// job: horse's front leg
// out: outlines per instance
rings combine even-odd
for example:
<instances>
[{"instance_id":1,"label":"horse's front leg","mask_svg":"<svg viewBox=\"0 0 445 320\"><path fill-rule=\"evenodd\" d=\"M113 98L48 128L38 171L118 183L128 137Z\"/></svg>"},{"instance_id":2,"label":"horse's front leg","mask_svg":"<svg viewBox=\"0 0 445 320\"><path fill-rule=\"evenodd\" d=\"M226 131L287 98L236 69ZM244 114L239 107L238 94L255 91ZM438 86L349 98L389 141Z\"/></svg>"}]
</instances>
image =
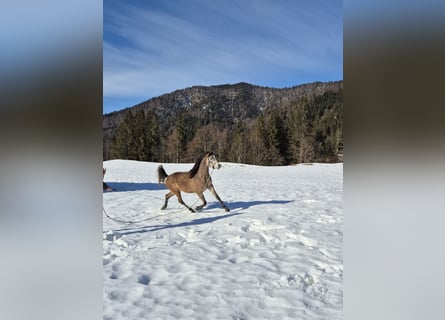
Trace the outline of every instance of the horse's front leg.
<instances>
[{"instance_id":1,"label":"horse's front leg","mask_svg":"<svg viewBox=\"0 0 445 320\"><path fill-rule=\"evenodd\" d=\"M210 185L209 189L211 192L220 203L222 207L223 208L224 208L226 212L229 212L230 210L223 202L220 198L215 189L213 185L214 184Z\"/></svg>"},{"instance_id":2,"label":"horse's front leg","mask_svg":"<svg viewBox=\"0 0 445 320\"><path fill-rule=\"evenodd\" d=\"M204 193L197 193L197 194L202 201L203 202L202 205L196 207L196 211L197 209L198 211L201 210L205 205L206 207L207 202L203 194Z\"/></svg>"}]
</instances>

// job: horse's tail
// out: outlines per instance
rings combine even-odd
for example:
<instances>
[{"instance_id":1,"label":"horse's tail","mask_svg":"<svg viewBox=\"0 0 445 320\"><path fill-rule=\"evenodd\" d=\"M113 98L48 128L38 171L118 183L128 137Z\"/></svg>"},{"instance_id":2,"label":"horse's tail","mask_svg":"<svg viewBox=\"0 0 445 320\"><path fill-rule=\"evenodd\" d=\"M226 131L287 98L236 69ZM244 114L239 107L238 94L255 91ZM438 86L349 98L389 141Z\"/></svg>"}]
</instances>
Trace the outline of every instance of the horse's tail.
<instances>
[{"instance_id":1,"label":"horse's tail","mask_svg":"<svg viewBox=\"0 0 445 320\"><path fill-rule=\"evenodd\" d=\"M164 169L162 165L160 165L157 170L158 174L158 182L159 184L164 183L165 183L165 179L166 179L168 175Z\"/></svg>"}]
</instances>

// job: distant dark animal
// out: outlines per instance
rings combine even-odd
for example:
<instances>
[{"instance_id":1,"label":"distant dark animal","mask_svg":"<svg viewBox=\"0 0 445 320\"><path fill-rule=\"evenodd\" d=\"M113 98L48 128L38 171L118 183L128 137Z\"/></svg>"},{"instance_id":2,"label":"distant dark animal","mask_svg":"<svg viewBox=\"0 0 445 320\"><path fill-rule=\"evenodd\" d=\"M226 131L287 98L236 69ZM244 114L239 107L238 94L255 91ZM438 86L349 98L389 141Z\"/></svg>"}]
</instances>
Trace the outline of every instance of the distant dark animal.
<instances>
[{"instance_id":1,"label":"distant dark animal","mask_svg":"<svg viewBox=\"0 0 445 320\"><path fill-rule=\"evenodd\" d=\"M202 201L202 205L196 207L196 210L201 210L207 203L203 193L205 190L209 189L210 191L220 203L227 213L230 209L225 205L216 192L209 172L209 168L216 169L221 168L221 164L217 160L215 156L211 151L197 161L191 170L187 172L176 172L168 175L161 164L158 168L158 182L163 183L164 181L170 192L165 195L165 202L161 209L164 210L167 206L169 198L171 198L174 194L178 198L178 202L188 208L192 212L196 211L186 204L185 204L181 196L181 192L192 193L196 193Z\"/></svg>"},{"instance_id":2,"label":"distant dark animal","mask_svg":"<svg viewBox=\"0 0 445 320\"><path fill-rule=\"evenodd\" d=\"M114 191L114 189L113 189L104 182L103 183L103 191ZM106 168L103 168L103 178L106 172Z\"/></svg>"}]
</instances>

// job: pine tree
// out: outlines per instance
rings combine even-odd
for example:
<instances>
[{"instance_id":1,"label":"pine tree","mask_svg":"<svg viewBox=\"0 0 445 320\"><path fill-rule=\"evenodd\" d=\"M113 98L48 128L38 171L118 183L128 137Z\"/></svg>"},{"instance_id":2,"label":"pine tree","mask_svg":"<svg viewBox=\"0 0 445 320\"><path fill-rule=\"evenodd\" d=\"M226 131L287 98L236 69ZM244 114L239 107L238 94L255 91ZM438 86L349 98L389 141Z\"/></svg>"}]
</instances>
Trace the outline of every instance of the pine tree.
<instances>
[{"instance_id":1,"label":"pine tree","mask_svg":"<svg viewBox=\"0 0 445 320\"><path fill-rule=\"evenodd\" d=\"M146 119L144 111L141 108L135 115L134 123L131 131L136 145L137 160L142 161L148 161L148 156L149 150L148 141L146 133Z\"/></svg>"},{"instance_id":2,"label":"pine tree","mask_svg":"<svg viewBox=\"0 0 445 320\"><path fill-rule=\"evenodd\" d=\"M264 156L261 164L266 165L279 165L283 164L285 160L283 156L281 155L280 150L282 147L283 151L281 152L285 153L284 146L287 145L287 137L284 138L283 135L285 132L282 125L282 121L277 113L273 112L267 119L264 115L260 115L257 122L258 124L258 129L263 142L264 146L267 151Z\"/></svg>"},{"instance_id":3,"label":"pine tree","mask_svg":"<svg viewBox=\"0 0 445 320\"><path fill-rule=\"evenodd\" d=\"M175 137L177 141L176 148L176 162L180 162L186 159L187 142L191 139L190 134L191 130L188 129L187 120L187 111L183 110L179 115L175 123Z\"/></svg>"},{"instance_id":4,"label":"pine tree","mask_svg":"<svg viewBox=\"0 0 445 320\"><path fill-rule=\"evenodd\" d=\"M161 141L159 131L159 119L157 113L153 110L149 110L147 114L146 120L146 124L144 132L146 138L147 152L147 161L161 161L160 150L160 143Z\"/></svg>"},{"instance_id":5,"label":"pine tree","mask_svg":"<svg viewBox=\"0 0 445 320\"><path fill-rule=\"evenodd\" d=\"M112 153L113 158L137 160L137 145L135 139L134 131L133 126L134 126L135 118L130 109L125 114L123 122L119 126L116 133L115 140L113 144Z\"/></svg>"},{"instance_id":6,"label":"pine tree","mask_svg":"<svg viewBox=\"0 0 445 320\"><path fill-rule=\"evenodd\" d=\"M289 157L290 161L298 163L307 162L311 162L314 157L314 148L313 125L313 114L311 113L310 106L307 100L303 99L291 110L289 117L288 125Z\"/></svg>"},{"instance_id":7,"label":"pine tree","mask_svg":"<svg viewBox=\"0 0 445 320\"><path fill-rule=\"evenodd\" d=\"M235 126L233 130L229 133L228 140L228 148L226 153L227 157L227 161L239 163L246 163L247 150L248 148L247 144L246 125L240 121Z\"/></svg>"},{"instance_id":8,"label":"pine tree","mask_svg":"<svg viewBox=\"0 0 445 320\"><path fill-rule=\"evenodd\" d=\"M261 138L261 134L257 124L255 123L248 131L247 139L247 143L249 147L247 149L247 156L246 163L257 165L260 165L265 163L266 156L267 152L263 139Z\"/></svg>"},{"instance_id":9,"label":"pine tree","mask_svg":"<svg viewBox=\"0 0 445 320\"><path fill-rule=\"evenodd\" d=\"M318 160L331 162L332 161L338 161L339 148L341 148L342 140L342 108L341 93L336 93L328 92L314 99L311 107L315 110L318 115L314 121L314 131L315 153Z\"/></svg>"},{"instance_id":10,"label":"pine tree","mask_svg":"<svg viewBox=\"0 0 445 320\"><path fill-rule=\"evenodd\" d=\"M299 158L300 162L304 162L308 163L313 161L315 155L315 151L314 147L315 143L313 128L314 115L311 108L310 104L304 104L303 112L302 127L300 138L301 143L300 147Z\"/></svg>"},{"instance_id":11,"label":"pine tree","mask_svg":"<svg viewBox=\"0 0 445 320\"><path fill-rule=\"evenodd\" d=\"M303 120L302 111L302 103L294 106L291 110L289 115L288 124L288 130L289 152L289 158L291 162L298 163L301 143L300 139L301 135L302 127L302 118Z\"/></svg>"},{"instance_id":12,"label":"pine tree","mask_svg":"<svg viewBox=\"0 0 445 320\"><path fill-rule=\"evenodd\" d=\"M288 157L288 140L287 129L285 125L283 120L283 116L276 110L274 110L270 117L269 123L271 139L271 148L278 151L278 155L275 161L275 165L280 165L285 164L286 160Z\"/></svg>"}]
</instances>

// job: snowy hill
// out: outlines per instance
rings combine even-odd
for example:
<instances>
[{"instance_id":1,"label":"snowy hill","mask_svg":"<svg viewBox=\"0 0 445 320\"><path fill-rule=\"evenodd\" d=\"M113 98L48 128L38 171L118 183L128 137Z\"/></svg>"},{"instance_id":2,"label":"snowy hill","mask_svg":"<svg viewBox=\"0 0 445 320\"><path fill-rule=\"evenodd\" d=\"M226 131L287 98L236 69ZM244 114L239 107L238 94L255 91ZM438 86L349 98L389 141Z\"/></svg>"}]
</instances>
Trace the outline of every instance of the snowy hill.
<instances>
[{"instance_id":1,"label":"snowy hill","mask_svg":"<svg viewBox=\"0 0 445 320\"><path fill-rule=\"evenodd\" d=\"M280 167L263 167L222 162L222 169L211 171L214 187L231 211L226 213L209 192L204 193L209 204L200 212L192 213L178 203L176 197L171 198L167 210L160 210L167 192L164 185L157 184L156 168L160 164L123 160L104 161L107 171L104 181L118 191L103 193L104 209L109 216L126 221L143 221L131 224L120 223L103 216L104 319L342 319L342 289L343 273L342 250L343 226L342 194L343 190L343 164L321 164ZM167 173L190 170L193 164L164 164ZM183 194L183 200L194 208L201 203L196 194Z\"/></svg>"}]
</instances>

